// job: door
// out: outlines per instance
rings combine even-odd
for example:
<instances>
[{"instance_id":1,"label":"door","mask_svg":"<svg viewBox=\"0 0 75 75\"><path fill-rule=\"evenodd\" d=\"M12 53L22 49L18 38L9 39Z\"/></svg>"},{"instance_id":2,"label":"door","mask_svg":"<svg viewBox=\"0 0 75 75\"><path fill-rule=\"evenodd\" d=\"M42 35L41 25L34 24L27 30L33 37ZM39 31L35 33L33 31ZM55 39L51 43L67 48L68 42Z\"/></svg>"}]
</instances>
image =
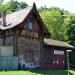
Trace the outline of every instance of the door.
<instances>
[{"instance_id":1,"label":"door","mask_svg":"<svg viewBox=\"0 0 75 75\"><path fill-rule=\"evenodd\" d=\"M64 51L54 50L54 54L52 58L53 58L52 60L53 64L52 62L54 68L59 69L63 69L64 67Z\"/></svg>"}]
</instances>

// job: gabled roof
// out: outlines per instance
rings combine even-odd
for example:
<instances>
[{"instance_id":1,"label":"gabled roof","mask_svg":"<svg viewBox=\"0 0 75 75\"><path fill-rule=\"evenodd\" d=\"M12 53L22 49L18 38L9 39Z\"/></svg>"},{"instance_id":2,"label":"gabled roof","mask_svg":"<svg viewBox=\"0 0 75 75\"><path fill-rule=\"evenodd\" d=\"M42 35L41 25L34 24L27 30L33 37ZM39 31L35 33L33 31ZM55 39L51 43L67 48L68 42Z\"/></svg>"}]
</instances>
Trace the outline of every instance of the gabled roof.
<instances>
[{"instance_id":1,"label":"gabled roof","mask_svg":"<svg viewBox=\"0 0 75 75\"><path fill-rule=\"evenodd\" d=\"M75 47L65 42L56 40L50 39L44 39L44 44L47 45L53 46L66 48L75 49Z\"/></svg>"},{"instance_id":2,"label":"gabled roof","mask_svg":"<svg viewBox=\"0 0 75 75\"><path fill-rule=\"evenodd\" d=\"M36 6L34 2L32 7L28 7L24 9L18 11L11 14L6 15L6 23L7 23L5 28L1 23L0 28L1 30L5 30L13 28L23 22L32 10L33 10L37 11L35 13L39 21L43 27L44 29L44 33L50 34L46 28L42 21L36 8Z\"/></svg>"}]
</instances>

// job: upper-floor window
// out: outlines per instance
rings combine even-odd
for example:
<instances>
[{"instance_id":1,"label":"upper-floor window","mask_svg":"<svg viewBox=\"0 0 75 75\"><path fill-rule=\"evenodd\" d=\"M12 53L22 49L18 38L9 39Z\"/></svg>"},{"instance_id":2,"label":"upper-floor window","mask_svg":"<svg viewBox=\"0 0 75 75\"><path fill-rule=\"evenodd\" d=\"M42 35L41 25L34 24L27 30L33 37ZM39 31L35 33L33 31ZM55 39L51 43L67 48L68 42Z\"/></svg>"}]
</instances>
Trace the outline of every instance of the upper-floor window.
<instances>
[{"instance_id":1,"label":"upper-floor window","mask_svg":"<svg viewBox=\"0 0 75 75\"><path fill-rule=\"evenodd\" d=\"M27 25L27 28L30 30L32 30L33 27L32 24L33 26L32 22L33 21L29 21Z\"/></svg>"}]
</instances>

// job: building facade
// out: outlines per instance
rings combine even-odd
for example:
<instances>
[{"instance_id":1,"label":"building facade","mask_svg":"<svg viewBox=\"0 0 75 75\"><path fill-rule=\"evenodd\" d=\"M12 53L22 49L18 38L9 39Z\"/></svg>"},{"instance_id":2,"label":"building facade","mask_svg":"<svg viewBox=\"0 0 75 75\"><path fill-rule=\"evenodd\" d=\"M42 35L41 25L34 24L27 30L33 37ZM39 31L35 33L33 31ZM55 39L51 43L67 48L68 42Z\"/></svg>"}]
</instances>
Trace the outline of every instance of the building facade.
<instances>
[{"instance_id":1,"label":"building facade","mask_svg":"<svg viewBox=\"0 0 75 75\"><path fill-rule=\"evenodd\" d=\"M70 45L65 42L51 39L46 39L45 37L44 42L44 60L45 58L44 63L44 68L51 69L66 69L67 67L67 52L65 51L70 50L74 50L75 48L74 47Z\"/></svg>"},{"instance_id":2,"label":"building facade","mask_svg":"<svg viewBox=\"0 0 75 75\"><path fill-rule=\"evenodd\" d=\"M18 66L13 67L16 69L17 67L21 69L26 68L34 68L41 67L41 65L43 62L43 38L49 34L49 33L45 27L40 17L36 8L36 6L34 3L32 7L28 7L22 10L15 12L11 14L6 15L5 11L4 10L3 15L0 22L0 57L1 57L0 60L3 62L5 61L6 62L5 59L9 61L8 63L10 63L11 59L10 61L10 56L13 60L11 61L16 61L11 64L16 65ZM2 66L0 66L1 69L8 69L13 68L9 66L11 65L6 66L8 64L5 64L5 67L4 65ZM4 61L1 60L2 59L4 59ZM0 63L1 65L3 64L1 63Z\"/></svg>"}]
</instances>

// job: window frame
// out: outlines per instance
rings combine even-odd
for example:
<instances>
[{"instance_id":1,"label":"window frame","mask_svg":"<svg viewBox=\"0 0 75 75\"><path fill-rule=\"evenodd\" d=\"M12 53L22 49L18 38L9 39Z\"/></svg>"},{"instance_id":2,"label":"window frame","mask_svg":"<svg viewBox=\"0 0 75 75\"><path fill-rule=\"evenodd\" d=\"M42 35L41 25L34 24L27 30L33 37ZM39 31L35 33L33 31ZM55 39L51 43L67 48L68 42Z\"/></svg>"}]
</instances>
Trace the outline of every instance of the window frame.
<instances>
[{"instance_id":1,"label":"window frame","mask_svg":"<svg viewBox=\"0 0 75 75\"><path fill-rule=\"evenodd\" d=\"M33 23L30 19L27 24L27 29L29 30L33 30Z\"/></svg>"}]
</instances>

